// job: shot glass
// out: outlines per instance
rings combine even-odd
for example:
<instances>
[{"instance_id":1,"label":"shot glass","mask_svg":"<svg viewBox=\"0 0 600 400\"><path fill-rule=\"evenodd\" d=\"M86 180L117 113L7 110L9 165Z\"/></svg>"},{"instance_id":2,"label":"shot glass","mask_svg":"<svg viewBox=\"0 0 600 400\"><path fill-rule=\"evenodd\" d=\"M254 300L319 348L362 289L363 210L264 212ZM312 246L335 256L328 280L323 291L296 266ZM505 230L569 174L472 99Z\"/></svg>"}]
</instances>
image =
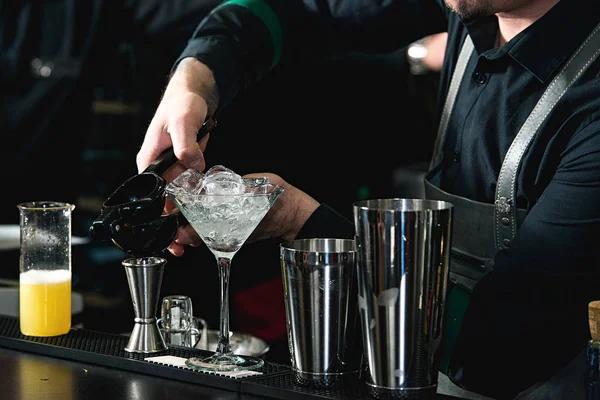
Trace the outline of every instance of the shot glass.
<instances>
[{"instance_id":1,"label":"shot glass","mask_svg":"<svg viewBox=\"0 0 600 400\"><path fill-rule=\"evenodd\" d=\"M71 327L71 250L72 212L76 206L65 202L45 201L37 201L17 204L20 214L20 255L19 304L20 330L23 335L43 337L62 335L68 333Z\"/></svg>"},{"instance_id":2,"label":"shot glass","mask_svg":"<svg viewBox=\"0 0 600 400\"><path fill-rule=\"evenodd\" d=\"M193 348L200 338L201 332L198 328L198 323L205 325L202 320L198 320L194 317L191 298L183 295L171 295L163 298L161 306L161 316L158 323L161 334L167 346L173 345Z\"/></svg>"}]
</instances>

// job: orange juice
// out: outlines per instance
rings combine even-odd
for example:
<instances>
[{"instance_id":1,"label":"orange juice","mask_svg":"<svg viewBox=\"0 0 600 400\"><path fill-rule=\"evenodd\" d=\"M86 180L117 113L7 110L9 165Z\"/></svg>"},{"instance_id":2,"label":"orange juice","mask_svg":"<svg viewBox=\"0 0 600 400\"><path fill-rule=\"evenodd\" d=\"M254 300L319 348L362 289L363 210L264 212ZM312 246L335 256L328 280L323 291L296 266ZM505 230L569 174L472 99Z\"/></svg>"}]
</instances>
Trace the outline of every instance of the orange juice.
<instances>
[{"instance_id":1,"label":"orange juice","mask_svg":"<svg viewBox=\"0 0 600 400\"><path fill-rule=\"evenodd\" d=\"M20 274L20 330L23 335L38 336L55 336L65 334L70 330L71 324L71 272L67 270L31 270Z\"/></svg>"}]
</instances>

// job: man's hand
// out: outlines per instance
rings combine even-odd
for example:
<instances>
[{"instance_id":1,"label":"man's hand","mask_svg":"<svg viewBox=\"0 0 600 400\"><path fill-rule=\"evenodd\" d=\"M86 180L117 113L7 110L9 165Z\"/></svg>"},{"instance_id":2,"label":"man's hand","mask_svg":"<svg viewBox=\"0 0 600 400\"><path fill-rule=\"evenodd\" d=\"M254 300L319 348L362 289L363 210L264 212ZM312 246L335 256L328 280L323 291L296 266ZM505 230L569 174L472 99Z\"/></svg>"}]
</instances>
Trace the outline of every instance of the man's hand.
<instances>
[{"instance_id":1,"label":"man's hand","mask_svg":"<svg viewBox=\"0 0 600 400\"><path fill-rule=\"evenodd\" d=\"M278 197L269 211L247 240L247 243L270 238L280 238L283 240L291 240L295 238L305 223L316 209L319 207L320 203L304 192L288 183L279 176L271 173L251 173L243 177L268 177L270 183L279 185L284 188L284 192Z\"/></svg>"},{"instance_id":2,"label":"man's hand","mask_svg":"<svg viewBox=\"0 0 600 400\"><path fill-rule=\"evenodd\" d=\"M146 133L142 146L137 155L136 162L140 173L165 150L172 147L175 155L180 162L165 178L169 181L188 168L193 168L203 172L205 168L205 160L202 152L206 146L209 134L197 144L196 135L206 118L211 104L216 98L216 85L211 71L202 63L192 58L187 58L181 61L169 82L162 99Z\"/></svg>"},{"instance_id":3,"label":"man's hand","mask_svg":"<svg viewBox=\"0 0 600 400\"><path fill-rule=\"evenodd\" d=\"M283 187L284 191L276 200L272 207L245 243L249 243L270 238L280 238L283 240L290 240L295 238L305 223L312 214L320 205L316 200L304 192L288 183L279 176L271 173L251 173L243 177L268 177L270 183L279 185ZM177 236L169 248L169 251L176 256L182 256L186 245L197 246L201 245L202 241L190 225L179 229Z\"/></svg>"}]
</instances>

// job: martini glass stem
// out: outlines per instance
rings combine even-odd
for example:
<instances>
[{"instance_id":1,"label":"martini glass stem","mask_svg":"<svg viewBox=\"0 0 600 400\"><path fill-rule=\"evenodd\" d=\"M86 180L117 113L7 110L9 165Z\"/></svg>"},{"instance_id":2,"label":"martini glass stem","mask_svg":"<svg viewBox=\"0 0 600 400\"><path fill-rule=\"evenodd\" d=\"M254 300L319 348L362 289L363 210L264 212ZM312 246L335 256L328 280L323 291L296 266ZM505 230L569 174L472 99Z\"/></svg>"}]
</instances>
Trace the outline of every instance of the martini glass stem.
<instances>
[{"instance_id":1,"label":"martini glass stem","mask_svg":"<svg viewBox=\"0 0 600 400\"><path fill-rule=\"evenodd\" d=\"M231 262L231 258L227 257L217 257L217 261L219 270L220 292L220 321L218 342L216 352L222 354L228 354L232 353L229 336L229 283Z\"/></svg>"}]
</instances>

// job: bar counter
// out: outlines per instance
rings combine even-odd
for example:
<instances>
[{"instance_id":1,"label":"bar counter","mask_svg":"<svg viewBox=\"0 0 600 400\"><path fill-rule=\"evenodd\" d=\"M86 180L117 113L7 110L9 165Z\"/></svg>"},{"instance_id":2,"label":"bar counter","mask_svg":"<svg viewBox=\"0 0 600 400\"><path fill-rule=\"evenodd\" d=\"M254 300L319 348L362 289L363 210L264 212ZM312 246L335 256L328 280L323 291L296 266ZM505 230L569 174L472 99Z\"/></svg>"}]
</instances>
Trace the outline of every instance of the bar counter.
<instances>
[{"instance_id":1,"label":"bar counter","mask_svg":"<svg viewBox=\"0 0 600 400\"><path fill-rule=\"evenodd\" d=\"M317 399L370 400L363 392L363 382L357 379L357 383L337 390L300 387L294 383L290 366L267 362L260 370L263 374L241 378L235 378L149 362L145 358L160 355L169 355L186 358L194 354L210 354L203 350L174 347L157 354L126 353L124 348L128 340L127 336L74 328L66 335L48 338L36 338L20 335L18 318L0 315L0 399L5 400L68 400L83 399L87 400L122 399L164 400L169 399L187 400L212 399L227 400L231 399L242 400L270 399L308 400ZM587 366L584 351L562 371L550 380L519 396L515 400L567 399L572 400L596 400L589 397L587 387ZM455 400L464 398L438 394L437 400Z\"/></svg>"},{"instance_id":2,"label":"bar counter","mask_svg":"<svg viewBox=\"0 0 600 400\"><path fill-rule=\"evenodd\" d=\"M195 399L249 400L266 398L298 400L321 399L365 399L362 381L357 380L356 385L349 385L340 390L299 387L294 382L290 366L266 362L258 375L241 378L235 378L145 361L146 356L167 355L187 358L193 354L209 354L203 350L174 347L157 354L126 353L124 348L128 340L126 336L74 328L66 335L47 338L37 338L20 335L18 318L0 315L0 391L2 400L57 399L63 400L138 399L151 400L174 399L182 400ZM437 399L451 400L458 398L438 393Z\"/></svg>"},{"instance_id":3,"label":"bar counter","mask_svg":"<svg viewBox=\"0 0 600 400\"><path fill-rule=\"evenodd\" d=\"M248 400L264 398L260 396L244 395L235 392L202 385L197 385L174 380L100 366L91 363L77 362L25 352L0 348L0 363L2 370L0 377L0 397L5 400L73 400L77 399L94 400L106 399L117 400L157 400L161 399L198 400L202 399L237 400Z\"/></svg>"}]
</instances>

